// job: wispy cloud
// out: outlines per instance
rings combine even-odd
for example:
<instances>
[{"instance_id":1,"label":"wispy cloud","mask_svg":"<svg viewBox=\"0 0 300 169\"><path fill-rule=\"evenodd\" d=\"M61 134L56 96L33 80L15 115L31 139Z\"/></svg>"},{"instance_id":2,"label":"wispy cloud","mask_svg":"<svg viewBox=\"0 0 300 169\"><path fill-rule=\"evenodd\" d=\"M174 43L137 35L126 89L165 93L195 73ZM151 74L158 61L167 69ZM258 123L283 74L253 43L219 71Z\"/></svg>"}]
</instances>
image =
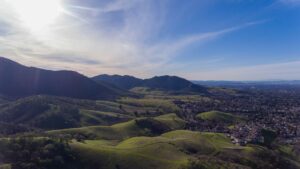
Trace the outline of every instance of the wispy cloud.
<instances>
[{"instance_id":1,"label":"wispy cloud","mask_svg":"<svg viewBox=\"0 0 300 169\"><path fill-rule=\"evenodd\" d=\"M152 46L149 50L149 51L148 55L146 52L146 55L154 56L154 59L158 59L158 58L162 59L162 61L166 62L173 58L174 57L176 53L192 44L197 43L205 43L210 41L221 37L225 35L241 29L249 27L254 25L261 24L267 21L268 20L263 21L249 22L238 26L227 28L220 30L212 32L198 33L199 34L189 35L185 36L185 37L173 40L171 42L167 41L157 45Z\"/></svg>"},{"instance_id":2,"label":"wispy cloud","mask_svg":"<svg viewBox=\"0 0 300 169\"><path fill-rule=\"evenodd\" d=\"M163 37L156 39L164 25L167 11L165 7L167 1L125 0L119 0L109 1L104 4L93 6L78 4L66 4L65 10L63 16L53 25L48 29L41 32L31 32L20 25L17 17L6 2L6 0L0 0L0 24L4 27L10 27L9 33L7 29L0 29L0 55L6 56L28 65L32 65L54 69L72 69L88 75L93 75L101 73L109 73L132 74L142 76L146 76L157 73L158 68L174 66L175 65L170 63L175 56L183 50L196 43L198 44L205 43L231 33L248 27L266 22L266 21L251 22L232 27L221 29L217 31L205 32L169 39Z\"/></svg>"}]
</instances>

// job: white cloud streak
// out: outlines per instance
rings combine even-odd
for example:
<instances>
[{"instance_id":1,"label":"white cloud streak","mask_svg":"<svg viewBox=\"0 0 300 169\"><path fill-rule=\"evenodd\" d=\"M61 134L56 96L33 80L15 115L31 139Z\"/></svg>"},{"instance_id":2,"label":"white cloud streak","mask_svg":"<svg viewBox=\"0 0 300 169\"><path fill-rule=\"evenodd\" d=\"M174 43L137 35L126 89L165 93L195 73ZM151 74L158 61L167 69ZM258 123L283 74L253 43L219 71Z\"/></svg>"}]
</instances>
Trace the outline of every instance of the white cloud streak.
<instances>
[{"instance_id":1,"label":"white cloud streak","mask_svg":"<svg viewBox=\"0 0 300 169\"><path fill-rule=\"evenodd\" d=\"M17 17L5 0L0 0L0 24L10 27L9 31L0 34L0 54L25 64L54 69L69 69L81 72L87 75L94 75L104 73L130 74L144 77L157 74L158 68L163 67L167 67L175 56L190 45L197 43L204 43L241 29L264 22L253 22L217 31L189 35L176 39L169 39L161 40L150 43L149 40L157 35L164 24L165 20L164 16L166 11L164 4L145 0L119 0L111 1L105 5L100 7L95 7L83 6L75 4L67 4L64 16L57 20L56 24L41 32L31 32L20 25ZM106 19L110 17L111 13L118 14L118 23L114 23L114 19Z\"/></svg>"}]
</instances>

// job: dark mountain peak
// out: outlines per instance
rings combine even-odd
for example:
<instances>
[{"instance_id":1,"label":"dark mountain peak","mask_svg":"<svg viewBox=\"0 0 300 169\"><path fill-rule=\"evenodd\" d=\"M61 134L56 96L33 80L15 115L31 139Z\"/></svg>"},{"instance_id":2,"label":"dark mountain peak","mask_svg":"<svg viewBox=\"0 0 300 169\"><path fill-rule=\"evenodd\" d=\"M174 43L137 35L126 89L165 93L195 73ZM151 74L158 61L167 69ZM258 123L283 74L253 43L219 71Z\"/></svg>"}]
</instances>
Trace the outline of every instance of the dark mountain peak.
<instances>
[{"instance_id":1,"label":"dark mountain peak","mask_svg":"<svg viewBox=\"0 0 300 169\"><path fill-rule=\"evenodd\" d=\"M0 61L2 62L3 61L8 62L12 62L17 63L9 59L2 56L0 56Z\"/></svg>"},{"instance_id":2,"label":"dark mountain peak","mask_svg":"<svg viewBox=\"0 0 300 169\"><path fill-rule=\"evenodd\" d=\"M112 88L108 88L105 84L97 83L90 79L76 72L63 70L61 71L53 71L47 70L31 67L27 67L15 62L5 58L1 57L0 60L0 93L8 96L17 97L21 97L35 95L39 94L59 96L71 97L83 99L98 99L113 98L118 97L120 93Z\"/></svg>"},{"instance_id":3,"label":"dark mountain peak","mask_svg":"<svg viewBox=\"0 0 300 169\"><path fill-rule=\"evenodd\" d=\"M93 77L94 79L98 78L103 79L128 79L143 80L138 78L137 78L133 76L127 75L115 75L117 74L113 75L103 74L101 75L100 75Z\"/></svg>"},{"instance_id":4,"label":"dark mountain peak","mask_svg":"<svg viewBox=\"0 0 300 169\"><path fill-rule=\"evenodd\" d=\"M139 85L144 81L141 79L139 79L133 76L125 75L124 76L118 75L111 75L103 74L105 75L101 75L93 77L92 79L99 83L104 82L112 84L120 88L128 90Z\"/></svg>"},{"instance_id":5,"label":"dark mountain peak","mask_svg":"<svg viewBox=\"0 0 300 169\"><path fill-rule=\"evenodd\" d=\"M156 76L149 79L144 79L144 80L131 76L125 75L127 76L113 75L100 75L93 78L96 81L102 82L106 82L127 90L136 87L145 87L153 89L164 90L164 91L183 92L192 92L203 93L207 93L207 89L204 87L194 84L191 82L183 78L176 76L171 76L167 75L161 76Z\"/></svg>"},{"instance_id":6,"label":"dark mountain peak","mask_svg":"<svg viewBox=\"0 0 300 169\"><path fill-rule=\"evenodd\" d=\"M183 78L182 78L175 76L163 75L165 76L156 76L152 78L144 80L143 86L153 88L167 90L179 91L187 88L194 85L193 83Z\"/></svg>"},{"instance_id":7,"label":"dark mountain peak","mask_svg":"<svg viewBox=\"0 0 300 169\"><path fill-rule=\"evenodd\" d=\"M0 66L16 65L17 65L21 66L22 65L14 61L4 57L0 56Z\"/></svg>"},{"instance_id":8,"label":"dark mountain peak","mask_svg":"<svg viewBox=\"0 0 300 169\"><path fill-rule=\"evenodd\" d=\"M187 83L191 84L193 83L183 78L176 76L164 75L162 76L154 76L153 78L147 79L145 80L157 80L170 81L174 81L172 82L176 81L185 82L187 85Z\"/></svg>"},{"instance_id":9,"label":"dark mountain peak","mask_svg":"<svg viewBox=\"0 0 300 169\"><path fill-rule=\"evenodd\" d=\"M161 76L155 76L152 78L177 78L184 79L177 76L167 75L163 75Z\"/></svg>"},{"instance_id":10,"label":"dark mountain peak","mask_svg":"<svg viewBox=\"0 0 300 169\"><path fill-rule=\"evenodd\" d=\"M0 56L0 61L12 61L10 59Z\"/></svg>"}]
</instances>

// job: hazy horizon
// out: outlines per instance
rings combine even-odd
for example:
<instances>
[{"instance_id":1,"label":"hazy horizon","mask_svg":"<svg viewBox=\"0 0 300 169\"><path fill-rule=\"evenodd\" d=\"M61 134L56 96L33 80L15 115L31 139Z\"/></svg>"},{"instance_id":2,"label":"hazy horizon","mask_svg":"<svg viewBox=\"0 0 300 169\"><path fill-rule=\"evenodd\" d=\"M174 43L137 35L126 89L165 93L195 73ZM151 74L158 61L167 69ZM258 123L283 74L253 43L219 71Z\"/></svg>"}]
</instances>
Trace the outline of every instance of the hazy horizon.
<instances>
[{"instance_id":1,"label":"hazy horizon","mask_svg":"<svg viewBox=\"0 0 300 169\"><path fill-rule=\"evenodd\" d=\"M252 80L221 80L223 79L218 80L214 80L214 79L209 80L201 79L203 80L195 79L188 79L186 80L197 82L233 82L253 82L285 82L300 81L300 79L293 79L289 80L279 79L270 79ZM136 76L129 74L113 74L105 73L101 73L93 76L89 76L84 74L83 75L89 78L93 78L93 77L101 75L105 75L114 76L114 75L121 76L132 76L136 78L143 79L148 79L157 76L176 76L184 78L186 77L179 76L174 74L173 75L171 74L155 75L146 77L142 77ZM47 69L39 67L37 67L33 65L22 65L28 67L33 67L35 68L48 70L53 71L73 71L75 70L65 69L57 69L55 70L51 69ZM10 59L2 56L1 57L0 55L0 59L2 57L6 59ZM15 62L14 60L11 61ZM79 71L78 73L80 73Z\"/></svg>"},{"instance_id":2,"label":"hazy horizon","mask_svg":"<svg viewBox=\"0 0 300 169\"><path fill-rule=\"evenodd\" d=\"M258 81L265 81L270 79L289 80L300 80L300 75L300 10L300 0L275 0L259 1L247 0L243 1L237 0L193 0L189 1L171 0L88 0L84 1L76 0L28 0L24 1L16 0L0 0L0 56L6 57L25 65L54 70L73 70L90 77L101 74L111 74L130 75L142 78L164 75L175 75L191 80Z\"/></svg>"}]
</instances>

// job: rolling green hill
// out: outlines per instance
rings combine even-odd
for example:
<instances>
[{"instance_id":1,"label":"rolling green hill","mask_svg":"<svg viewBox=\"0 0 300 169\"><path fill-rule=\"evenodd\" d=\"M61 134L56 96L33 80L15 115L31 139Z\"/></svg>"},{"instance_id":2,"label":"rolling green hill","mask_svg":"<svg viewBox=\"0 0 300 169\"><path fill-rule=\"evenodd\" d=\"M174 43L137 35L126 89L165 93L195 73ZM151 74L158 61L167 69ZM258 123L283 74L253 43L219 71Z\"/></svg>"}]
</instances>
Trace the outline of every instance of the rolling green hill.
<instances>
[{"instance_id":1,"label":"rolling green hill","mask_svg":"<svg viewBox=\"0 0 300 169\"><path fill-rule=\"evenodd\" d=\"M121 140L132 137L137 136L149 136L158 135L164 132L170 131L176 129L181 129L185 127L185 122L174 114L170 114L152 118L140 118L126 122L117 124L110 126L95 126L78 128L58 130L54 130L47 133L54 135L61 134L69 134L74 135L79 134L90 137L99 139L116 140Z\"/></svg>"},{"instance_id":2,"label":"rolling green hill","mask_svg":"<svg viewBox=\"0 0 300 169\"><path fill-rule=\"evenodd\" d=\"M144 98L137 99L133 98L123 98L118 100L120 101L118 102L125 104L137 107L139 107L148 108L146 107L154 108L160 111L165 114L168 113L176 113L180 111L180 109L170 100L162 99Z\"/></svg>"},{"instance_id":3,"label":"rolling green hill","mask_svg":"<svg viewBox=\"0 0 300 169\"><path fill-rule=\"evenodd\" d=\"M209 111L211 112L206 112L200 113L196 116L197 118L202 120L211 121L227 123L232 123L239 122L245 120L242 117L238 116L228 113L226 113L218 111Z\"/></svg>"},{"instance_id":4,"label":"rolling green hill","mask_svg":"<svg viewBox=\"0 0 300 169\"><path fill-rule=\"evenodd\" d=\"M212 154L223 146L227 146L231 147L230 141L220 135L221 136L216 135L216 138L220 137L217 142L211 142L211 138L210 134L201 134L196 132L184 131L172 131L174 132L167 133L157 137L136 137L130 138L119 143L108 143L102 140L97 140L87 141L84 143L75 142L70 145L81 154L83 159L91 165L97 168L113 169L118 166L125 169L134 168L153 169L151 168L162 169L172 168L176 169L187 163L189 158L193 158L189 153L199 151L204 154Z\"/></svg>"},{"instance_id":5,"label":"rolling green hill","mask_svg":"<svg viewBox=\"0 0 300 169\"><path fill-rule=\"evenodd\" d=\"M154 99L142 98L138 99L134 98L123 98L116 101L103 101L83 100L70 98L39 95L19 99L11 102L0 104L0 115L1 117L0 122L19 124L41 129L49 130L71 128L75 128L87 126L102 125L110 125L131 120L137 117L143 117L147 116L151 117L163 114L174 113L178 113L179 109L172 101L163 99Z\"/></svg>"},{"instance_id":6,"label":"rolling green hill","mask_svg":"<svg viewBox=\"0 0 300 169\"><path fill-rule=\"evenodd\" d=\"M208 169L223 168L225 169L238 168L242 169L259 168L258 165L266 167L263 169L271 169L280 165L284 165L275 157L278 157L276 153L265 148L251 145L243 147L234 145L231 142L225 135L216 133L204 133L181 130L177 130L166 133L156 137L134 137L126 139L120 142L104 140L87 140L84 142L72 142L70 147L78 153L87 166L91 168L110 169L120 168L125 169L139 168L148 169L181 169L188 165L189 161L196 161L201 164L201 168Z\"/></svg>"},{"instance_id":7,"label":"rolling green hill","mask_svg":"<svg viewBox=\"0 0 300 169\"><path fill-rule=\"evenodd\" d=\"M46 96L30 96L32 97L23 98L16 101L7 103L0 106L0 114L1 118L0 121L9 123L18 124L28 125L29 126L47 130L52 129L58 129L78 127L94 125L109 125L130 120L132 118L130 114L121 114L123 111L119 109L119 104L111 104L107 103L75 99L58 97Z\"/></svg>"},{"instance_id":8,"label":"rolling green hill","mask_svg":"<svg viewBox=\"0 0 300 169\"><path fill-rule=\"evenodd\" d=\"M110 125L121 122L126 121L127 121L133 118L132 116L124 114L111 112L106 112L93 110L89 110L81 109L79 113L81 118L80 117L80 122L81 126L101 125Z\"/></svg>"}]
</instances>

